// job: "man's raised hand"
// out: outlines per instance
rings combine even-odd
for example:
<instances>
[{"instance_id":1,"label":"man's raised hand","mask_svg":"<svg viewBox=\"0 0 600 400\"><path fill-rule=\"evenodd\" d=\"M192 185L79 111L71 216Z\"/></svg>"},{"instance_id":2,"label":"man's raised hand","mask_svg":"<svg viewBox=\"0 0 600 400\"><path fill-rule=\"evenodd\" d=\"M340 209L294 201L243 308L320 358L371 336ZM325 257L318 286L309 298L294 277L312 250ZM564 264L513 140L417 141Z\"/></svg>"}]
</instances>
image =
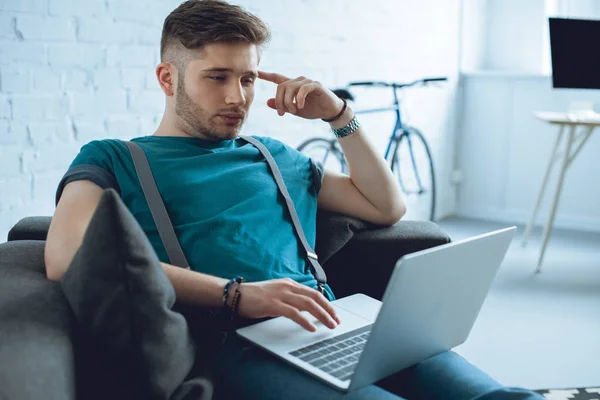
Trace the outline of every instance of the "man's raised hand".
<instances>
[{"instance_id":1,"label":"man's raised hand","mask_svg":"<svg viewBox=\"0 0 600 400\"><path fill-rule=\"evenodd\" d=\"M303 76L293 79L291 79L279 74L259 71L259 78L273 83L277 85L275 97L271 98L267 101L267 105L271 108L277 110L279 116L283 116L286 112L306 119L331 118L337 115L342 108L343 102L331 91L323 86L320 82L311 80Z\"/></svg>"}]
</instances>

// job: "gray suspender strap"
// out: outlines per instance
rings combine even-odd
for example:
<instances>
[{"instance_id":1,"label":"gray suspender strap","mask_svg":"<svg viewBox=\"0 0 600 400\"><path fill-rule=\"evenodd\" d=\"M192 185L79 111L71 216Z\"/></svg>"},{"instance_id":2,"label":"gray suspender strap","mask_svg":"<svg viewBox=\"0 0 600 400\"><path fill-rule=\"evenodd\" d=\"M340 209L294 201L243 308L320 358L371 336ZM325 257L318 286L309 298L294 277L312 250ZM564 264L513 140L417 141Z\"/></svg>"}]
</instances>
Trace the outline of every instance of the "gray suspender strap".
<instances>
[{"instance_id":1,"label":"gray suspender strap","mask_svg":"<svg viewBox=\"0 0 600 400\"><path fill-rule=\"evenodd\" d=\"M128 141L126 143L131 154L135 169L147 202L161 239L171 264L177 266L190 269L189 265L178 240L164 204L159 192L146 156L142 148L138 144Z\"/></svg>"},{"instance_id":2,"label":"gray suspender strap","mask_svg":"<svg viewBox=\"0 0 600 400\"><path fill-rule=\"evenodd\" d=\"M182 250L157 187L146 156L143 150L138 144L128 141L127 146L132 156L136 172L156 226L171 264L189 269L189 265ZM252 137L239 136L243 139L257 147L269 165L278 187L286 202L297 236L302 244L312 271L318 283L319 292L323 293L326 282L326 275L318 260L317 256L308 243L304 233L295 208L277 164L268 150L262 143Z\"/></svg>"},{"instance_id":3,"label":"gray suspender strap","mask_svg":"<svg viewBox=\"0 0 600 400\"><path fill-rule=\"evenodd\" d=\"M286 202L287 207L291 216L294 227L298 237L301 242L314 275L318 283L319 291L323 292L327 280L326 275L321 265L319 264L317 256L308 243L305 236L294 205L283 179L277 164L268 150L262 143L253 137L245 136L239 136L243 139L257 147L264 157L269 165L278 187Z\"/></svg>"}]
</instances>

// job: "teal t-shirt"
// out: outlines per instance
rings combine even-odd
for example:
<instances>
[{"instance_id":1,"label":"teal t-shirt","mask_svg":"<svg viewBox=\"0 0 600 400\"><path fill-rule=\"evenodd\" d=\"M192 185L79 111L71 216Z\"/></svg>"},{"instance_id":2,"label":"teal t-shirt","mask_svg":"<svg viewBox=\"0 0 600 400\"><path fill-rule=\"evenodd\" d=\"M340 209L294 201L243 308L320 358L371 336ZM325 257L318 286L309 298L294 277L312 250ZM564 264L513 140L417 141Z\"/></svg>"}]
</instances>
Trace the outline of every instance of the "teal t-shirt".
<instances>
[{"instance_id":1,"label":"teal t-shirt","mask_svg":"<svg viewBox=\"0 0 600 400\"><path fill-rule=\"evenodd\" d=\"M158 187L187 260L193 270L229 279L239 275L250 282L288 277L302 284L315 288L317 284L303 255L303 249L295 234L291 218L266 161L258 149L240 138L218 142L186 137L145 136L131 140L141 146L146 154ZM84 179L92 181L104 188L112 187L116 189L147 235L161 261L169 262L141 188L130 154L125 142L113 138L91 142L83 146L60 183L57 194L57 202L65 185L71 181ZM276 139L254 136L268 148L277 163L296 209L308 242L314 249L316 233L317 196L320 189L323 170L323 166ZM327 298L335 299L331 289L326 286Z\"/></svg>"}]
</instances>

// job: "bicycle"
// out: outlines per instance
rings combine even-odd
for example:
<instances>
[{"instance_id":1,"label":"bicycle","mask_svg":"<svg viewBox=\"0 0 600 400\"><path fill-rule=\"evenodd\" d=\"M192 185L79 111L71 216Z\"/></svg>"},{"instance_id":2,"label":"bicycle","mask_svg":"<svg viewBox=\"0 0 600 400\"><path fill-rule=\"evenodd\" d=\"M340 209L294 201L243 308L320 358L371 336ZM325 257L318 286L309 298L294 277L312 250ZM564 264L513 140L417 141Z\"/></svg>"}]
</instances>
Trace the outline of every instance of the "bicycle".
<instances>
[{"instance_id":1,"label":"bicycle","mask_svg":"<svg viewBox=\"0 0 600 400\"><path fill-rule=\"evenodd\" d=\"M350 92L349 87L363 86L392 88L393 92L393 105L389 107L355 110L355 115L395 111L396 121L385 152L384 159L390 163L390 167L397 178L405 198L408 219L425 219L433 221L435 217L436 197L436 187L433 161L429 145L419 129L403 124L398 90L421 84L425 86L430 83L447 81L447 77L436 77L419 79L409 83L395 83L371 81L349 83L346 88L340 88L332 90L337 96L348 101L355 101L355 96ZM348 168L344 154L336 138L329 138L316 137L305 140L298 146L297 150L321 163L329 169L338 170L344 174L348 174ZM314 151L320 151L325 153L320 155Z\"/></svg>"}]
</instances>

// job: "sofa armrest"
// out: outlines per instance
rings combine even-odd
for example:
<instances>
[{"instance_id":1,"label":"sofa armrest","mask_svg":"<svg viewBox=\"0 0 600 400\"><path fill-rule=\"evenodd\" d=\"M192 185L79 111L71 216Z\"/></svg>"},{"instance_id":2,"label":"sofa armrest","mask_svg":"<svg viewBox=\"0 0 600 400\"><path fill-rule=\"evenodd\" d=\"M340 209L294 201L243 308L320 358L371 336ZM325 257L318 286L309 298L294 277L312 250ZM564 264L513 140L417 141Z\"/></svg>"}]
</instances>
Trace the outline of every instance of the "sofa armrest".
<instances>
[{"instance_id":1,"label":"sofa armrest","mask_svg":"<svg viewBox=\"0 0 600 400\"><path fill-rule=\"evenodd\" d=\"M0 244L0 399L20 399L71 400L76 398L76 353L74 347L74 320L69 306L58 283L46 279L44 265L44 242L21 240Z\"/></svg>"},{"instance_id":2,"label":"sofa armrest","mask_svg":"<svg viewBox=\"0 0 600 400\"><path fill-rule=\"evenodd\" d=\"M46 216L36 216L32 217L27 217L20 220L8 233L8 241L23 240L46 240L48 231L52 217Z\"/></svg>"},{"instance_id":3,"label":"sofa armrest","mask_svg":"<svg viewBox=\"0 0 600 400\"><path fill-rule=\"evenodd\" d=\"M401 221L393 226L362 231L354 234L350 240L341 249L331 256L324 265L328 278L328 282L335 294L339 298L358 293L363 293L377 299L381 300L396 263L402 256L425 249L449 243L451 238L434 223L417 221Z\"/></svg>"},{"instance_id":4,"label":"sofa armrest","mask_svg":"<svg viewBox=\"0 0 600 400\"><path fill-rule=\"evenodd\" d=\"M382 297L397 260L404 255L450 242L450 238L435 223L416 221L402 221L390 227L381 227L339 214L320 211L317 219L318 231L316 247L328 277L328 281L337 297L341 297L360 292L378 299ZM45 240L52 218L44 215L22 218L9 232L7 241L24 240Z\"/></svg>"}]
</instances>

